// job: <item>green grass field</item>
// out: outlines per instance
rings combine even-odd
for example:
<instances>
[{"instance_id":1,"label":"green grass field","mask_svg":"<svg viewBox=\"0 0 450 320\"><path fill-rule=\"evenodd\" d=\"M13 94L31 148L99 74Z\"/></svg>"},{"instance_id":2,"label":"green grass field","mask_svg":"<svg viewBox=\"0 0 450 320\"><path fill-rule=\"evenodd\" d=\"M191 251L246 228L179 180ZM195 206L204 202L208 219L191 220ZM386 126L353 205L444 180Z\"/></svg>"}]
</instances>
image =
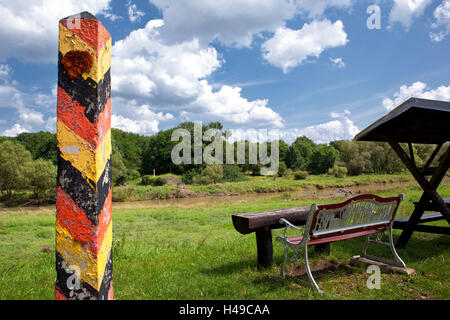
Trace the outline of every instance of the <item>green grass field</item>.
<instances>
[{"instance_id":1,"label":"green grass field","mask_svg":"<svg viewBox=\"0 0 450 320\"><path fill-rule=\"evenodd\" d=\"M314 273L317 282L325 293L321 295L312 290L298 265L290 264L288 268L290 276L283 281L279 278L282 250L280 243L274 241L274 267L263 271L256 270L256 251L255 234L243 235L234 230L231 220L231 214L306 205L315 201L312 196L308 201L287 192L243 201L237 196L227 203L210 201L202 203L174 202L141 208L130 203L113 206L114 254L114 285L115 299L315 299L450 299L450 272L448 267L450 260L450 237L420 233L414 234L406 249L398 249L399 254L409 267L416 269L417 275L382 274L381 289L369 290L365 284L369 275L364 267L350 267L348 263L351 257L360 253L364 238L359 238L331 244L330 256L311 255L311 265L321 266L322 270ZM55 213L51 206L40 209L3 209L0 213L0 299L53 299L55 275L54 238ZM407 216L412 212L413 204L421 195L421 189L412 181L406 185L386 191L387 184L379 184L379 191L372 192L384 196L406 193L406 199L401 206L398 216ZM390 252L388 248L374 246L371 253L388 257ZM344 200L343 196L321 197L318 202L323 203ZM445 197L450 197L450 184L442 184L438 192ZM274 230L273 238L280 234L282 230ZM435 225L446 225L446 221L437 221Z\"/></svg>"}]
</instances>

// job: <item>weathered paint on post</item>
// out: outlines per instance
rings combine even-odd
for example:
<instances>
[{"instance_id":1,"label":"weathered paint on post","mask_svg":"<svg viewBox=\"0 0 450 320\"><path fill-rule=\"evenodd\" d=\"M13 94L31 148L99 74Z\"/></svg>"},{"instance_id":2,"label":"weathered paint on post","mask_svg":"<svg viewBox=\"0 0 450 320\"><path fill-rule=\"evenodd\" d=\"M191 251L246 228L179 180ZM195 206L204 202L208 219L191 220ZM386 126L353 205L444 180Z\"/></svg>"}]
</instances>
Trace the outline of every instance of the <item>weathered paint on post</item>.
<instances>
[{"instance_id":1,"label":"weathered paint on post","mask_svg":"<svg viewBox=\"0 0 450 320\"><path fill-rule=\"evenodd\" d=\"M55 299L113 299L112 255L111 130L111 92L110 75L111 53L111 36L99 21L88 11L59 20L59 41L57 123L58 159L56 230L56 265L57 277L55 289Z\"/></svg>"}]
</instances>

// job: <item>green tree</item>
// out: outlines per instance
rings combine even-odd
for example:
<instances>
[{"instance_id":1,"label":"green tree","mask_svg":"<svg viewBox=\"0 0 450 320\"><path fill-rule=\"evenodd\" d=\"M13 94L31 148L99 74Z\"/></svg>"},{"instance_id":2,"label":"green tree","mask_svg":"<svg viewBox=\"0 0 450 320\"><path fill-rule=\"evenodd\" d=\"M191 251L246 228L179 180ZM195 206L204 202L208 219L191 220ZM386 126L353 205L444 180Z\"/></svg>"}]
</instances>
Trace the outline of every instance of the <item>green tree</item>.
<instances>
[{"instance_id":1,"label":"green tree","mask_svg":"<svg viewBox=\"0 0 450 320\"><path fill-rule=\"evenodd\" d=\"M290 149L287 166L291 168L297 170L307 170L310 160L310 158L315 148L315 143L311 140L303 136L304 137L298 137L295 141L290 147Z\"/></svg>"},{"instance_id":2,"label":"green tree","mask_svg":"<svg viewBox=\"0 0 450 320\"><path fill-rule=\"evenodd\" d=\"M1 191L6 193L7 198L11 199L14 190L20 190L24 189L28 186L29 182L28 174L32 159L31 153L22 145L16 142L9 141L5 141L0 144L0 187Z\"/></svg>"},{"instance_id":3,"label":"green tree","mask_svg":"<svg viewBox=\"0 0 450 320\"><path fill-rule=\"evenodd\" d=\"M26 149L30 151L33 159L37 159L41 157L50 160L49 156L39 151L42 146L46 144L53 144L56 148L56 135L49 132L39 131L41 132L29 133L22 133L15 137L14 139L26 147ZM54 150L54 154L56 154L56 150Z\"/></svg>"},{"instance_id":4,"label":"green tree","mask_svg":"<svg viewBox=\"0 0 450 320\"><path fill-rule=\"evenodd\" d=\"M311 155L309 164L308 165L308 171L312 174L322 174L327 173L329 169L333 167L335 162L339 155L339 153L334 147L327 145L323 144L315 148Z\"/></svg>"},{"instance_id":5,"label":"green tree","mask_svg":"<svg viewBox=\"0 0 450 320\"><path fill-rule=\"evenodd\" d=\"M111 163L111 167L112 181L114 185L124 185L127 179L127 169L123 161L122 155L119 149L116 144L114 139L112 139L112 146Z\"/></svg>"},{"instance_id":6,"label":"green tree","mask_svg":"<svg viewBox=\"0 0 450 320\"><path fill-rule=\"evenodd\" d=\"M289 157L290 148L288 144L282 140L279 140L279 161L287 162Z\"/></svg>"},{"instance_id":7,"label":"green tree","mask_svg":"<svg viewBox=\"0 0 450 320\"><path fill-rule=\"evenodd\" d=\"M38 200L39 204L43 200L49 199L51 196L52 190L55 194L56 186L57 168L51 161L42 159L38 159L31 162L28 170L29 184L32 189L34 194L34 198Z\"/></svg>"},{"instance_id":8,"label":"green tree","mask_svg":"<svg viewBox=\"0 0 450 320\"><path fill-rule=\"evenodd\" d=\"M142 165L143 155L144 152L148 147L149 142L151 138L146 136L142 136L138 134L127 132L114 128L110 130L112 134L112 139L115 141L115 145L119 150L122 156L122 160L126 167L132 170L140 170Z\"/></svg>"}]
</instances>

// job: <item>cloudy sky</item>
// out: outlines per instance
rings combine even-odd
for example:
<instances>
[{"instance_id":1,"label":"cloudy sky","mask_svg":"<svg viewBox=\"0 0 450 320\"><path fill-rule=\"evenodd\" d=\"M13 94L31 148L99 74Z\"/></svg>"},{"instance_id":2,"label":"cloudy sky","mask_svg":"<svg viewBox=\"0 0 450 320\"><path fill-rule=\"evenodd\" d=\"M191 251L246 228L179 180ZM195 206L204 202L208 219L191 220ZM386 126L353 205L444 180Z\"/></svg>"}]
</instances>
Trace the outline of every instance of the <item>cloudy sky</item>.
<instances>
[{"instance_id":1,"label":"cloudy sky","mask_svg":"<svg viewBox=\"0 0 450 320\"><path fill-rule=\"evenodd\" d=\"M317 142L351 138L362 129L411 96L450 101L450 0L158 0L0 0L0 135L14 136L21 132L56 131L56 102L58 19L86 10L99 18L112 35L112 126L123 130L150 135L184 121L221 121L228 129L279 129L286 141L291 142L296 136L305 135ZM367 28L375 25L373 5L379 6L380 28Z\"/></svg>"}]
</instances>

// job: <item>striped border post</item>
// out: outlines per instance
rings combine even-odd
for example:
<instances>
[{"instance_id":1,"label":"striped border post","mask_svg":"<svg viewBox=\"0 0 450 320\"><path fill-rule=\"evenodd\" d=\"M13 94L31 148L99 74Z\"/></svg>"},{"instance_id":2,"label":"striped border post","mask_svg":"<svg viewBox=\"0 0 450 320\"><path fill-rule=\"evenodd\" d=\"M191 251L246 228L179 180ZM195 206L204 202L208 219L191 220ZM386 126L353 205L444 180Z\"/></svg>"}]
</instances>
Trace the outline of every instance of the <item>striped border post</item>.
<instances>
[{"instance_id":1,"label":"striped border post","mask_svg":"<svg viewBox=\"0 0 450 320\"><path fill-rule=\"evenodd\" d=\"M111 87L110 80L111 48L112 44L110 35L101 22L88 12L84 12L59 20L59 45L57 107L58 172L57 183L56 240L56 265L57 277L55 289L55 299L113 299L112 272L112 229L111 144Z\"/></svg>"}]
</instances>

